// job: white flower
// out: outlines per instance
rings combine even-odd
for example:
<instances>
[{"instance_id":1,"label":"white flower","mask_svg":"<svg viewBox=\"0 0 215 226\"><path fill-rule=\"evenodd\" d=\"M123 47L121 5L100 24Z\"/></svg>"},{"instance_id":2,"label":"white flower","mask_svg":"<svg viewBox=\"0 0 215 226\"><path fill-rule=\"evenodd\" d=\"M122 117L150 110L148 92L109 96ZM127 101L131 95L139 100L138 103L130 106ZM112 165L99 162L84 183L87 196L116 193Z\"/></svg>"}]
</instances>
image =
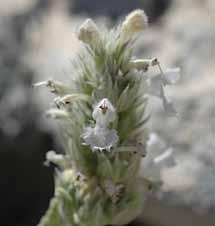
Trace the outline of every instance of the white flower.
<instances>
[{"instance_id":1,"label":"white flower","mask_svg":"<svg viewBox=\"0 0 215 226\"><path fill-rule=\"evenodd\" d=\"M160 182L161 180L161 171L166 168L169 168L175 166L175 161L172 148L167 148L167 146L165 142L155 134L150 134L149 141L148 139L147 145L148 153L144 159L142 161L142 176L154 182Z\"/></svg>"},{"instance_id":2,"label":"white flower","mask_svg":"<svg viewBox=\"0 0 215 226\"><path fill-rule=\"evenodd\" d=\"M122 24L120 34L120 40L123 44L124 43L130 40L135 35L142 31L147 27L148 23L148 19L143 10L142 10L139 9L132 12L127 16L125 20Z\"/></svg>"},{"instance_id":3,"label":"white flower","mask_svg":"<svg viewBox=\"0 0 215 226\"><path fill-rule=\"evenodd\" d=\"M161 88L167 85L173 85L177 83L180 78L180 69L178 68L174 68L170 69L168 68L167 70L162 73L156 75L151 77L147 77L149 78L149 93L154 96L161 97L162 93L162 92Z\"/></svg>"},{"instance_id":4,"label":"white flower","mask_svg":"<svg viewBox=\"0 0 215 226\"><path fill-rule=\"evenodd\" d=\"M94 128L90 127L86 127L84 130L83 134L80 136L83 138L85 146L86 145L90 145L90 146L93 151L98 150L103 151L101 150L106 150L110 151L112 147L115 147L118 141L118 138L117 131L113 129L109 129L108 127L110 123L114 121L116 118L116 111L112 104L111 103L107 98L104 98L96 105L93 111L92 117L95 119L96 123Z\"/></svg>"},{"instance_id":5,"label":"white flower","mask_svg":"<svg viewBox=\"0 0 215 226\"><path fill-rule=\"evenodd\" d=\"M177 114L177 112L174 107L173 103L169 100L167 98L165 93L164 86L168 85L172 85L176 83L179 80L180 76L180 69L178 68L174 68L172 69L168 69L164 72L152 77L149 77L148 81L149 85L149 91L148 91L150 95L155 96L161 99L163 104L164 109L168 116L176 116Z\"/></svg>"},{"instance_id":6,"label":"white flower","mask_svg":"<svg viewBox=\"0 0 215 226\"><path fill-rule=\"evenodd\" d=\"M85 145L89 145L91 147L92 151L101 150L99 151L105 150L110 151L112 147L116 146L116 145L118 141L118 136L116 130L112 129L105 128L97 126L94 128L90 127L86 127L82 135L83 140Z\"/></svg>"},{"instance_id":7,"label":"white flower","mask_svg":"<svg viewBox=\"0 0 215 226\"><path fill-rule=\"evenodd\" d=\"M96 44L100 42L101 41L101 37L98 29L96 25L92 19L87 19L80 27L78 33L78 39L84 42L84 43L91 44Z\"/></svg>"}]
</instances>

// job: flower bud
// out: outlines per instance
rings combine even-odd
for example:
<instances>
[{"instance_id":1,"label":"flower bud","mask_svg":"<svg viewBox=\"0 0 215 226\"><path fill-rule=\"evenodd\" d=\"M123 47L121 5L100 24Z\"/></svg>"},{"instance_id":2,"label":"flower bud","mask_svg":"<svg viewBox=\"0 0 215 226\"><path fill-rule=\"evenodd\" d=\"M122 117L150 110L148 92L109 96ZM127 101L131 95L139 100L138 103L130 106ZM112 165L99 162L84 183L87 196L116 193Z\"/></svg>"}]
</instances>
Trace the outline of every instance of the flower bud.
<instances>
[{"instance_id":1,"label":"flower bud","mask_svg":"<svg viewBox=\"0 0 215 226\"><path fill-rule=\"evenodd\" d=\"M120 35L120 39L123 43L128 41L135 35L142 31L146 28L148 24L148 20L146 15L145 14L143 10L142 10L139 9L132 12L128 15L123 23L122 23Z\"/></svg>"},{"instance_id":2,"label":"flower bud","mask_svg":"<svg viewBox=\"0 0 215 226\"><path fill-rule=\"evenodd\" d=\"M69 116L67 112L63 110L57 109L51 109L46 112L46 116L49 117L56 119L64 119L64 120L69 118Z\"/></svg>"},{"instance_id":3,"label":"flower bud","mask_svg":"<svg viewBox=\"0 0 215 226\"><path fill-rule=\"evenodd\" d=\"M92 19L87 19L80 27L78 33L78 39L82 41L87 44L94 45L101 41L101 37L98 29L96 25Z\"/></svg>"},{"instance_id":4,"label":"flower bud","mask_svg":"<svg viewBox=\"0 0 215 226\"><path fill-rule=\"evenodd\" d=\"M49 88L50 92L61 96L71 92L71 89L62 83L63 82L52 80L53 79L48 79L50 80L39 82L34 84L33 87L38 87L45 86Z\"/></svg>"},{"instance_id":5,"label":"flower bud","mask_svg":"<svg viewBox=\"0 0 215 226\"><path fill-rule=\"evenodd\" d=\"M129 65L129 68L132 69L134 68L138 70L142 70L146 72L150 66L154 66L158 64L159 63L157 59L158 58L154 58L150 59L140 59L132 60Z\"/></svg>"},{"instance_id":6,"label":"flower bud","mask_svg":"<svg viewBox=\"0 0 215 226\"><path fill-rule=\"evenodd\" d=\"M72 94L68 94L64 96L60 97L56 97L54 100L55 103L58 108L62 108L60 107L63 106L69 105L76 101L81 100L81 101L90 102L90 97L87 95L79 93L74 93Z\"/></svg>"},{"instance_id":7,"label":"flower bud","mask_svg":"<svg viewBox=\"0 0 215 226\"><path fill-rule=\"evenodd\" d=\"M64 165L66 161L65 156L64 156L61 154L57 154L53 151L48 151L46 154L46 160L45 165L47 165L48 166L50 162L51 162L60 166L63 166Z\"/></svg>"}]
</instances>

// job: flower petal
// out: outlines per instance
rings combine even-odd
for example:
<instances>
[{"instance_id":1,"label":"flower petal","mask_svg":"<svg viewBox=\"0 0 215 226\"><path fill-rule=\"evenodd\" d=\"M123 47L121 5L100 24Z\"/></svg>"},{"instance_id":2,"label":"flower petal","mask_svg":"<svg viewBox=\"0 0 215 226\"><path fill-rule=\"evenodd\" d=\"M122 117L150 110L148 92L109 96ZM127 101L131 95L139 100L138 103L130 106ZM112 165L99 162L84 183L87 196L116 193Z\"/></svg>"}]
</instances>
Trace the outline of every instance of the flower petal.
<instances>
[{"instance_id":1,"label":"flower petal","mask_svg":"<svg viewBox=\"0 0 215 226\"><path fill-rule=\"evenodd\" d=\"M118 136L116 130L112 129L96 127L95 128L89 127L88 127L84 129L84 134L83 132L82 137L86 145L89 145L93 151L98 150L103 151L101 150L106 150L110 151L112 147L116 146L116 145L118 141Z\"/></svg>"}]
</instances>

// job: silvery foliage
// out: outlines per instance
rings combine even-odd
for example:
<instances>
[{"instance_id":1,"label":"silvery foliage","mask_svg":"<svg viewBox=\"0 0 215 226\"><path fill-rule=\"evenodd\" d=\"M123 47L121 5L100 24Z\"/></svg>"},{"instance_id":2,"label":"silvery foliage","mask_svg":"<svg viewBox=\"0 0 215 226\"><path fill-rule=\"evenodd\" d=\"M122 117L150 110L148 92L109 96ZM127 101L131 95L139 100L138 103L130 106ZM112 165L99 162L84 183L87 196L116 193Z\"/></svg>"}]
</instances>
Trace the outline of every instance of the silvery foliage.
<instances>
[{"instance_id":1,"label":"silvery foliage","mask_svg":"<svg viewBox=\"0 0 215 226\"><path fill-rule=\"evenodd\" d=\"M47 111L47 116L57 119L61 127L62 142L65 148L65 154L57 154L53 151L48 151L46 164L52 162L58 166L55 178L55 194L50 203L49 209L41 220L38 226L79 226L125 225L139 215L142 210L144 200L152 190L160 188L160 181L159 170L163 165L172 163L173 159L171 150L161 153L147 153L147 148L154 137L149 136L145 125L149 118L146 112L147 103L151 94L162 99L164 107L172 116L175 111L172 105L166 97L164 91L165 86L176 82L178 75L178 69L162 71L158 59L133 59L132 53L134 40L146 26L147 18L142 10L136 10L127 16L124 22L113 30L101 33L94 22L89 19L81 25L77 36L84 44L84 50L73 63L71 84L65 84L61 82L52 80L36 83L35 87L46 85L55 96L54 101L56 107ZM147 77L144 73L152 66L158 66L160 74L154 77ZM144 175L140 175L140 168L142 164L145 168Z\"/></svg>"}]
</instances>

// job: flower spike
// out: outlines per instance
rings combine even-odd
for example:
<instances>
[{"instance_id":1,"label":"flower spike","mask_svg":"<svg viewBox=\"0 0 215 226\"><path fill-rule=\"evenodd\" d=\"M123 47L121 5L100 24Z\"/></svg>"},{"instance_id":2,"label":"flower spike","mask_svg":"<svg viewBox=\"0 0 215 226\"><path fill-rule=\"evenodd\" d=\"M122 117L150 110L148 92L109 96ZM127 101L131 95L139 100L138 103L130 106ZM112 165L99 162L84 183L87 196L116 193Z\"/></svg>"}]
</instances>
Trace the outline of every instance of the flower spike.
<instances>
[{"instance_id":1,"label":"flower spike","mask_svg":"<svg viewBox=\"0 0 215 226\"><path fill-rule=\"evenodd\" d=\"M73 66L71 84L52 80L36 83L34 87L46 86L54 95L55 108L51 108L47 113L48 116L57 120L61 130L60 134L65 154L57 154L51 151L46 154L47 164L51 162L58 166L55 175L55 193L48 210L38 226L66 226L70 225L81 226L127 225L141 213L144 202L148 195L159 189L162 183L161 170L167 167L172 167L174 160L174 151L166 146L157 136L148 134L146 124L150 117L147 113L147 104L152 96L159 97L162 101L164 108L168 115L173 116L176 112L171 101L166 97L165 90L166 86L175 84L179 78L179 68L163 70L157 58L145 59L137 59L132 55L133 45L130 45L141 32L147 27L148 20L143 10L135 10L128 15L118 29L101 33L93 20L88 19L80 26L77 36L84 43L82 51L73 62ZM160 74L153 76L149 76L150 70L153 66L158 66Z\"/></svg>"}]
</instances>

